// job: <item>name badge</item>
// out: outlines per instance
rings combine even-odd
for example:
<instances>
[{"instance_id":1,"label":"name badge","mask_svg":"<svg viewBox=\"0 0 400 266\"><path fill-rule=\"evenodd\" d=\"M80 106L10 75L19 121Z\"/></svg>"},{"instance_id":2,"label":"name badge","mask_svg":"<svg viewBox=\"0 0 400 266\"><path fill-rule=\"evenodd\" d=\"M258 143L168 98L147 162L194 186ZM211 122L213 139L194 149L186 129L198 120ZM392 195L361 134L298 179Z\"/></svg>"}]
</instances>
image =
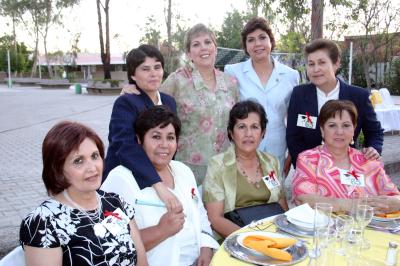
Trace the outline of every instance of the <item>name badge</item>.
<instances>
[{"instance_id":1,"label":"name badge","mask_svg":"<svg viewBox=\"0 0 400 266\"><path fill-rule=\"evenodd\" d=\"M115 236L120 234L122 230L126 228L128 223L129 223L129 219L125 213L119 208L112 212L105 211L105 215L106 217L101 223L109 232Z\"/></svg>"},{"instance_id":2,"label":"name badge","mask_svg":"<svg viewBox=\"0 0 400 266\"><path fill-rule=\"evenodd\" d=\"M342 184L347 185L361 187L365 187L365 179L363 174L357 173L354 170L350 172L345 170L339 169L340 173L340 179Z\"/></svg>"},{"instance_id":3,"label":"name badge","mask_svg":"<svg viewBox=\"0 0 400 266\"><path fill-rule=\"evenodd\" d=\"M271 171L268 175L263 177L263 180L266 185L270 191L271 190L274 189L280 186L280 183L274 171Z\"/></svg>"},{"instance_id":4,"label":"name badge","mask_svg":"<svg viewBox=\"0 0 400 266\"><path fill-rule=\"evenodd\" d=\"M306 111L306 114L298 114L297 125L297 126L301 127L315 129L316 127L317 119L318 118L314 116L310 116Z\"/></svg>"}]
</instances>

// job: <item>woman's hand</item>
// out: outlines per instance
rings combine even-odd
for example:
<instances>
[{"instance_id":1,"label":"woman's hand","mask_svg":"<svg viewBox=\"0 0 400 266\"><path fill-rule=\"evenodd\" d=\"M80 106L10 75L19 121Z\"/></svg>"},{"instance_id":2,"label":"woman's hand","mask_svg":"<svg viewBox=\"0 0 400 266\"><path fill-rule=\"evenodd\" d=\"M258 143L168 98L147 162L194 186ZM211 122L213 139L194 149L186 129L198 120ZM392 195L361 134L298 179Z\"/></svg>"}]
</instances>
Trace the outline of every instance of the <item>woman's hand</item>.
<instances>
[{"instance_id":1,"label":"woman's hand","mask_svg":"<svg viewBox=\"0 0 400 266\"><path fill-rule=\"evenodd\" d=\"M375 150L376 149L372 147L362 148L362 153L363 153L367 160L378 160L380 158L380 154Z\"/></svg>"},{"instance_id":2,"label":"woman's hand","mask_svg":"<svg viewBox=\"0 0 400 266\"><path fill-rule=\"evenodd\" d=\"M140 93L139 91L134 84L124 84L123 86L120 94L122 95L127 94L134 94L139 95Z\"/></svg>"},{"instance_id":3,"label":"woman's hand","mask_svg":"<svg viewBox=\"0 0 400 266\"><path fill-rule=\"evenodd\" d=\"M182 209L182 205L177 197L161 182L157 182L159 183L153 184L153 188L155 189L157 194L161 200L165 203L167 210L170 211L173 209L179 208Z\"/></svg>"},{"instance_id":4,"label":"woman's hand","mask_svg":"<svg viewBox=\"0 0 400 266\"><path fill-rule=\"evenodd\" d=\"M182 207L176 207L166 213L161 217L159 222L158 225L161 230L169 237L174 235L180 231L183 227L185 220L183 209Z\"/></svg>"},{"instance_id":5,"label":"woman's hand","mask_svg":"<svg viewBox=\"0 0 400 266\"><path fill-rule=\"evenodd\" d=\"M187 66L183 66L185 67L181 67L176 70L177 75L178 74L182 74L181 75L188 79L192 79L192 72L193 70Z\"/></svg>"},{"instance_id":6,"label":"woman's hand","mask_svg":"<svg viewBox=\"0 0 400 266\"><path fill-rule=\"evenodd\" d=\"M207 247L202 247L200 251L200 254L197 260L197 266L208 266L210 264L212 256L213 256L213 252L211 248Z\"/></svg>"},{"instance_id":7,"label":"woman's hand","mask_svg":"<svg viewBox=\"0 0 400 266\"><path fill-rule=\"evenodd\" d=\"M390 196L382 195L380 196L370 197L367 199L368 205L369 205L374 208L374 212L379 214L386 213L395 212L400 210L400 196Z\"/></svg>"}]
</instances>

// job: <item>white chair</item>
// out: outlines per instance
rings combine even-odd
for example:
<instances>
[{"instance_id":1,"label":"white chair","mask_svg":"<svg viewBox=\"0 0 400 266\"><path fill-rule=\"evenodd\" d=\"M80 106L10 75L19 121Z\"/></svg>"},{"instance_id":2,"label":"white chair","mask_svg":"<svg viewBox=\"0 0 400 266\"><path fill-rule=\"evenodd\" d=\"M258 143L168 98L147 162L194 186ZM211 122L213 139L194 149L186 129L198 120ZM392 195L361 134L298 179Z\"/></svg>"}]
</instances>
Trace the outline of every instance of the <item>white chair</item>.
<instances>
[{"instance_id":1,"label":"white chair","mask_svg":"<svg viewBox=\"0 0 400 266\"><path fill-rule=\"evenodd\" d=\"M391 97L389 90L386 88L381 88L379 91L382 97L382 103L385 108L393 109L397 109L400 110L400 107L395 106L395 105Z\"/></svg>"},{"instance_id":2,"label":"white chair","mask_svg":"<svg viewBox=\"0 0 400 266\"><path fill-rule=\"evenodd\" d=\"M21 246L18 246L9 253L2 259L0 261L0 266L25 266L25 260L24 251Z\"/></svg>"},{"instance_id":3,"label":"white chair","mask_svg":"<svg viewBox=\"0 0 400 266\"><path fill-rule=\"evenodd\" d=\"M377 115L377 119L380 121L381 125L385 132L393 131L396 130L400 130L400 107L395 106L389 92L387 88L383 88L378 91L374 90L371 92L373 98L381 98L381 101L376 102L374 107ZM376 95L379 93L379 96Z\"/></svg>"}]
</instances>

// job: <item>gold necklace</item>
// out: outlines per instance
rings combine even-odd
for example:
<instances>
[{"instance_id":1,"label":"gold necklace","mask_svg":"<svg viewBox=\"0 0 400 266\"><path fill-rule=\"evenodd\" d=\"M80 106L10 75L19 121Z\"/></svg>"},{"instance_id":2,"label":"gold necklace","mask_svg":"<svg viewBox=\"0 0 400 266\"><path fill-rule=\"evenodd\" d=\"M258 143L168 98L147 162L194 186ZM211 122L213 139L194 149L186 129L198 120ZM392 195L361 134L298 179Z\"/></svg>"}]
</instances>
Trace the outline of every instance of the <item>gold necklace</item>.
<instances>
[{"instance_id":1,"label":"gold necklace","mask_svg":"<svg viewBox=\"0 0 400 266\"><path fill-rule=\"evenodd\" d=\"M242 163L240 162L239 157L236 156L237 166L237 168L242 174L246 179L248 183L253 184L258 190L261 186L260 183L262 175L261 174L260 167L260 163L258 157L255 158L257 158L256 171L255 176L251 177L247 174L244 168Z\"/></svg>"}]
</instances>

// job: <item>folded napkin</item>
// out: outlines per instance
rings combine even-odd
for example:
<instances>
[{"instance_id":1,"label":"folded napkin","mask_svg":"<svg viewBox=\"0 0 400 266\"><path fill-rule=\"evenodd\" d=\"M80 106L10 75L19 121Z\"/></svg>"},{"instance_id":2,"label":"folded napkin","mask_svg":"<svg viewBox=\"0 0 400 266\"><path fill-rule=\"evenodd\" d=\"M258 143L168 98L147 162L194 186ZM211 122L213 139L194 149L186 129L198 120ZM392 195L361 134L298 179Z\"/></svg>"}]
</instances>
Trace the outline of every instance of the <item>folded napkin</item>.
<instances>
[{"instance_id":1,"label":"folded napkin","mask_svg":"<svg viewBox=\"0 0 400 266\"><path fill-rule=\"evenodd\" d=\"M304 204L291 209L286 212L285 211L285 215L293 220L299 221L299 222L307 224L312 224L314 223L314 219L315 213L314 209L309 206L310 205L306 203ZM323 215L317 215L317 219L316 224L318 226L322 226L326 224L327 224L327 217Z\"/></svg>"},{"instance_id":2,"label":"folded napkin","mask_svg":"<svg viewBox=\"0 0 400 266\"><path fill-rule=\"evenodd\" d=\"M255 235L251 235L246 237L243 241L243 245L249 248L257 251L265 255L275 259L286 261L292 261L292 255L288 252L280 249L282 248L286 248L295 244L297 240L292 238L274 238L265 236Z\"/></svg>"}]
</instances>

